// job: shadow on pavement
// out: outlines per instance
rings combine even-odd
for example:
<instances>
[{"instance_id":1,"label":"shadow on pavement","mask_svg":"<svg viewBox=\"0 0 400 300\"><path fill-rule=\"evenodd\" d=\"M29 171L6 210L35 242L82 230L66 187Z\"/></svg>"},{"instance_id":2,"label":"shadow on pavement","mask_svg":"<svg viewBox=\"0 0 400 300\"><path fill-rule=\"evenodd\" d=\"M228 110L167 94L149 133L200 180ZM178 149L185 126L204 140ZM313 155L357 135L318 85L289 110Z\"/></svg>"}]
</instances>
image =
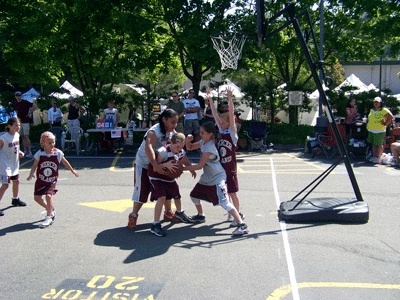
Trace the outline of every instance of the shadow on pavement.
<instances>
[{"instance_id":1,"label":"shadow on pavement","mask_svg":"<svg viewBox=\"0 0 400 300\"><path fill-rule=\"evenodd\" d=\"M150 233L151 223L138 225L137 230L133 232L124 227L113 228L105 230L99 233L94 240L94 244L98 246L117 247L123 250L132 250L132 252L124 261L124 263L131 263L158 256L167 252L170 247L177 247L191 249L195 247L210 248L223 244L232 243L247 239L257 239L262 236L279 234L281 230L276 230L257 233L252 233L236 237L232 237L231 233L235 228L229 228L226 222L208 225L190 224L186 226L175 226L174 222L162 227L167 233L167 237L157 237ZM320 224L309 224L287 229L287 231L307 228L322 225ZM222 224L226 224L226 227L216 227ZM204 237L210 239L204 242ZM202 238L201 240L196 238Z\"/></svg>"}]
</instances>

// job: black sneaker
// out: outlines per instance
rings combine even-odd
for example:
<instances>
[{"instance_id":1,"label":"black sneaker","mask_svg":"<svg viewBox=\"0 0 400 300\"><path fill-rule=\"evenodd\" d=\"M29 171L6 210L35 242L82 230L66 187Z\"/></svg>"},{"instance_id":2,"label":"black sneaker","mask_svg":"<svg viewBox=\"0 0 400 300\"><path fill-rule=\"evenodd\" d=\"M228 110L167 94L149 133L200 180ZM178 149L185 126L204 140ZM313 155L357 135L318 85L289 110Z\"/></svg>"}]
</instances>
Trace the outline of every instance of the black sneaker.
<instances>
[{"instance_id":1,"label":"black sneaker","mask_svg":"<svg viewBox=\"0 0 400 300\"><path fill-rule=\"evenodd\" d=\"M26 206L26 203L22 201L18 198L14 199L13 197L11 205L12 204L14 206Z\"/></svg>"},{"instance_id":2,"label":"black sneaker","mask_svg":"<svg viewBox=\"0 0 400 300\"><path fill-rule=\"evenodd\" d=\"M175 217L182 221L182 222L187 223L194 223L194 222L191 218L186 215L184 211L181 212L175 211Z\"/></svg>"},{"instance_id":3,"label":"black sneaker","mask_svg":"<svg viewBox=\"0 0 400 300\"><path fill-rule=\"evenodd\" d=\"M157 236L162 237L166 235L164 231L162 230L161 225L160 223L155 223L157 224L152 224L152 226L150 232L156 235Z\"/></svg>"},{"instance_id":4,"label":"black sneaker","mask_svg":"<svg viewBox=\"0 0 400 300\"><path fill-rule=\"evenodd\" d=\"M4 216L4 213L1 209L0 212L0 216Z\"/></svg>"},{"instance_id":5,"label":"black sneaker","mask_svg":"<svg viewBox=\"0 0 400 300\"><path fill-rule=\"evenodd\" d=\"M205 216L197 214L197 215L191 217L192 222L195 223L204 223L205 221Z\"/></svg>"}]
</instances>

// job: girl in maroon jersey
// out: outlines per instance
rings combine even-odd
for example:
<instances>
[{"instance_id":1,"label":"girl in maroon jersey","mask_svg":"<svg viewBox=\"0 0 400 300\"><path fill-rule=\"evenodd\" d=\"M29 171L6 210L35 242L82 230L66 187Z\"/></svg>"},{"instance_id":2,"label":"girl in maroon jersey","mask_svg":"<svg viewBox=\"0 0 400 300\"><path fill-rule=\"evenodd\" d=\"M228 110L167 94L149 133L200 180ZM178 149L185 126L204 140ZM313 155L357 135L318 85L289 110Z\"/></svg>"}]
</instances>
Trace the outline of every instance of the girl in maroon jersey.
<instances>
[{"instance_id":1,"label":"girl in maroon jersey","mask_svg":"<svg viewBox=\"0 0 400 300\"><path fill-rule=\"evenodd\" d=\"M231 201L243 220L245 216L240 211L240 204L237 192L239 191L239 185L237 175L237 164L236 153L238 137L237 129L235 119L236 118L234 109L233 96L233 91L228 87L227 91L228 105L228 111L221 114L218 114L211 97L209 88L207 88L207 96L215 122L219 130L219 137L217 141L217 147L220 157L220 161L226 173L227 192ZM233 220L228 219L232 222L230 227L237 227L237 222Z\"/></svg>"},{"instance_id":2,"label":"girl in maroon jersey","mask_svg":"<svg viewBox=\"0 0 400 300\"><path fill-rule=\"evenodd\" d=\"M150 163L148 170L148 174L151 185L151 200L153 201L157 200L154 211L154 221L151 228L151 232L157 236L166 236L165 232L162 230L160 221L162 209L166 201L173 199L176 207L176 210L174 214L177 219L186 223L193 223L190 217L188 217L182 209L181 197L178 184L175 179L167 174L161 174L155 171ZM156 158L158 163L162 164L170 161L176 163L179 161L183 166L190 166L191 164L184 149L185 143L185 135L182 133L174 133L171 138L171 142L164 146L163 146L156 150ZM196 171L191 171L192 178L196 178ZM178 172L176 176L181 173Z\"/></svg>"},{"instance_id":3,"label":"girl in maroon jersey","mask_svg":"<svg viewBox=\"0 0 400 300\"><path fill-rule=\"evenodd\" d=\"M30 180L35 177L34 173L36 172L36 179L34 191L34 200L40 205L46 209L47 214L43 222L40 226L41 228L45 228L52 224L55 218L55 213L53 201L53 196L57 193L56 185L58 177L60 162L77 177L80 175L76 172L65 158L63 152L55 147L55 137L53 133L47 131L42 134L40 140L41 149L35 153L34 158L35 160L27 180ZM43 199L43 194L46 198Z\"/></svg>"}]
</instances>

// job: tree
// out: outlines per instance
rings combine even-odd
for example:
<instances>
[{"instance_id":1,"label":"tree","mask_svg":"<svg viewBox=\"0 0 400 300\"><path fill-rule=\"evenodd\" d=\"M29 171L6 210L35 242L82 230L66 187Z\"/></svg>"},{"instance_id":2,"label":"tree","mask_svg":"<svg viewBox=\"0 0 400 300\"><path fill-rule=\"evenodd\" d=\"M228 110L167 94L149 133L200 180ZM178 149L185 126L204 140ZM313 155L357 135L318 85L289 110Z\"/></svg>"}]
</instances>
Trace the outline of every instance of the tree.
<instances>
[{"instance_id":1,"label":"tree","mask_svg":"<svg viewBox=\"0 0 400 300\"><path fill-rule=\"evenodd\" d=\"M212 48L211 36L221 32L225 32L227 28L226 21L224 15L230 7L230 1L224 0L218 0L210 2L201 0L194 0L190 1L180 0L160 0L162 11L163 20L167 23L171 34L174 40L178 56L181 64L182 70L186 77L192 81L193 88L197 94L200 89L200 85L203 75L210 71L215 73L220 63L216 52Z\"/></svg>"}]
</instances>

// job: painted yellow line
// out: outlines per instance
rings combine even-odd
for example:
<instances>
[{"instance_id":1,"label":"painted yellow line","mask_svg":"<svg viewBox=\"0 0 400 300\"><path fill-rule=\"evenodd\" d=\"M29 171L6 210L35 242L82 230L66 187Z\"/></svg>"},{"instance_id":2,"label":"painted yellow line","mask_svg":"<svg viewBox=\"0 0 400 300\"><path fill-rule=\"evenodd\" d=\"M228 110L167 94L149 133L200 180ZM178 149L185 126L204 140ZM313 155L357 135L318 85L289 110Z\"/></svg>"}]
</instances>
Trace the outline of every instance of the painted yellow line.
<instances>
[{"instance_id":1,"label":"painted yellow line","mask_svg":"<svg viewBox=\"0 0 400 300\"><path fill-rule=\"evenodd\" d=\"M289 157L300 161L308 165L312 166L321 170L325 170L326 169L320 166L315 163L306 161L293 155L286 153L284 155Z\"/></svg>"},{"instance_id":2,"label":"painted yellow line","mask_svg":"<svg viewBox=\"0 0 400 300\"><path fill-rule=\"evenodd\" d=\"M120 200L112 200L106 201L90 202L78 203L79 205L109 211L118 212L122 213L128 209L132 209L133 203L131 199L122 199ZM155 206L155 202L150 202L143 204L143 206L141 207L148 208L154 208Z\"/></svg>"},{"instance_id":3,"label":"painted yellow line","mask_svg":"<svg viewBox=\"0 0 400 300\"><path fill-rule=\"evenodd\" d=\"M134 169L133 165L131 168L123 169L116 169L115 167L120 157L120 154L117 154L113 160L111 164L111 168L110 166L109 171L114 172L132 172ZM133 163L134 165L134 162Z\"/></svg>"},{"instance_id":4,"label":"painted yellow line","mask_svg":"<svg viewBox=\"0 0 400 300\"><path fill-rule=\"evenodd\" d=\"M346 282L304 282L302 283L298 283L298 288L350 288L373 289L387 289L400 290L400 284L380 284L368 283ZM283 299L290 294L292 290L290 285L284 285L273 291L265 300L279 300Z\"/></svg>"}]
</instances>

